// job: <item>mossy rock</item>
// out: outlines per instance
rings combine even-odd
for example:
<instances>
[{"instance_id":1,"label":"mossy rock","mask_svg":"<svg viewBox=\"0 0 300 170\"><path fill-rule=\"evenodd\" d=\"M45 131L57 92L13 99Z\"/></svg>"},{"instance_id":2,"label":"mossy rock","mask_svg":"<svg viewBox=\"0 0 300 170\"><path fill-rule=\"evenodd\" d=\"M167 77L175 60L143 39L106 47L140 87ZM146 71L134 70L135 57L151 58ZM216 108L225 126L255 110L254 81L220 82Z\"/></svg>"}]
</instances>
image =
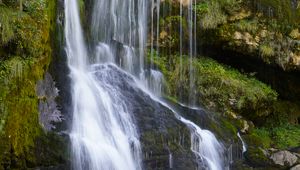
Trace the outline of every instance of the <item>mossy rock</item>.
<instances>
[{"instance_id":1,"label":"mossy rock","mask_svg":"<svg viewBox=\"0 0 300 170\"><path fill-rule=\"evenodd\" d=\"M251 166L256 167L266 167L270 166L270 161L267 154L266 155L266 151L261 148L257 147L249 147L247 152L246 152L245 156L247 160L250 164Z\"/></svg>"}]
</instances>

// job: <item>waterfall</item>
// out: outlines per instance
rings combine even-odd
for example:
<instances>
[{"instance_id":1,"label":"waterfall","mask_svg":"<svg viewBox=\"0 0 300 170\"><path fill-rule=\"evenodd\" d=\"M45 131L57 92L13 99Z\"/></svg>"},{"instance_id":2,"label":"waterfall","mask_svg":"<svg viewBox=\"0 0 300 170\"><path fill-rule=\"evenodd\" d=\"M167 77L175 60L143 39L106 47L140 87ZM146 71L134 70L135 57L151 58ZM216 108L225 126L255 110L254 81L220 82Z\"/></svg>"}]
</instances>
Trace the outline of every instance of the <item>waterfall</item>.
<instances>
[{"instance_id":1,"label":"waterfall","mask_svg":"<svg viewBox=\"0 0 300 170\"><path fill-rule=\"evenodd\" d=\"M212 132L205 130L202 129L194 123L193 122L182 117L178 118L189 127L191 131L191 149L199 158L199 166L202 167L206 167L210 169L211 170L219 170L224 169L226 168L224 163L223 162L222 157L224 153L224 149L223 147L218 141Z\"/></svg>"},{"instance_id":2,"label":"waterfall","mask_svg":"<svg viewBox=\"0 0 300 170\"><path fill-rule=\"evenodd\" d=\"M72 91L73 119L71 132L70 134L72 146L72 157L73 169L83 170L88 169L94 170L103 169L108 169L123 170L125 166L128 169L141 169L141 161L140 157L141 151L137 131L127 107L124 103L122 96L114 86L107 81L98 81L96 76L97 68L101 66L103 71L101 76L108 76L104 69L108 66L104 64L99 66L89 64L87 52L84 42L83 33L80 23L77 0L65 0L65 29L66 49L70 71ZM109 56L112 57L109 46L102 43L97 45L97 52L96 62L113 61ZM120 34L119 38L123 37Z\"/></svg>"},{"instance_id":3,"label":"waterfall","mask_svg":"<svg viewBox=\"0 0 300 170\"><path fill-rule=\"evenodd\" d=\"M156 70L152 70L151 68L150 72L149 83L148 82L149 86L149 87L155 95L160 96L161 96L163 83L163 74L160 72Z\"/></svg>"},{"instance_id":4,"label":"waterfall","mask_svg":"<svg viewBox=\"0 0 300 170\"><path fill-rule=\"evenodd\" d=\"M65 27L66 51L68 58L68 65L70 69L73 114L72 125L70 135L72 147L72 157L73 169L83 170L88 169L94 170L103 169L113 169L118 170L127 169L131 170L138 169L142 169L141 152L141 146L137 127L131 113L131 108L125 103L126 97L122 95L120 88L115 86L111 80L118 82L118 77L113 77L110 73L111 67L121 66L127 73L131 74L140 81L148 82L148 84L143 83L139 88L143 90L146 85L152 90L152 93L146 92L150 97L154 93L153 101L154 100L173 111L175 117L188 127L191 133L191 151L196 155L199 167L214 170L224 169L225 165L222 158L224 150L223 146L218 141L212 132L201 128L191 121L183 117L158 98L162 91L163 77L162 73L152 68L148 72L144 68L144 56L146 48L147 26L147 0L94 0L91 22L90 32L92 39L91 55L87 51L80 22L78 5L76 0L65 0ZM156 17L159 19L160 0L155 1L156 11ZM158 52L159 34L159 25L156 26L156 43ZM194 40L190 40L190 53L192 59L195 48L192 44ZM189 12L190 24L193 19L192 5L189 6ZM195 32L191 29L190 39L195 38ZM170 167L173 167L173 156L171 153L170 158ZM195 75L191 72L191 77ZM192 23L189 27L193 28Z\"/></svg>"},{"instance_id":5,"label":"waterfall","mask_svg":"<svg viewBox=\"0 0 300 170\"><path fill-rule=\"evenodd\" d=\"M110 61L121 62L117 64L123 67L122 68L133 74L138 75L142 75L144 70L144 53L146 45L147 27L146 28L147 14L147 1L143 0L95 0L93 6L92 16L91 21L91 26L90 33L93 39L94 43L98 44L99 42L108 46L110 46L112 53L119 51L119 47L114 45L115 42L122 44L123 54L118 54L121 59L118 61L116 61L116 56Z\"/></svg>"}]
</instances>

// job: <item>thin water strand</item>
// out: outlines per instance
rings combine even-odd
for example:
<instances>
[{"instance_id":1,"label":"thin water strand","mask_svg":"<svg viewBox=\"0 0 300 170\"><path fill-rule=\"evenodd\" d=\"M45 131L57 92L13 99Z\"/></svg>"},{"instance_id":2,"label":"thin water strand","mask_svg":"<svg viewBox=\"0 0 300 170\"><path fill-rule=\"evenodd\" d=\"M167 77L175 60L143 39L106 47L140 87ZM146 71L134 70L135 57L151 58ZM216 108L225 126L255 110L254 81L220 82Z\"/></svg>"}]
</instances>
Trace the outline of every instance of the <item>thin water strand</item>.
<instances>
[{"instance_id":1,"label":"thin water strand","mask_svg":"<svg viewBox=\"0 0 300 170\"><path fill-rule=\"evenodd\" d=\"M248 152L247 151L247 146L240 134L238 131L237 135L240 140L242 144L242 153Z\"/></svg>"}]
</instances>

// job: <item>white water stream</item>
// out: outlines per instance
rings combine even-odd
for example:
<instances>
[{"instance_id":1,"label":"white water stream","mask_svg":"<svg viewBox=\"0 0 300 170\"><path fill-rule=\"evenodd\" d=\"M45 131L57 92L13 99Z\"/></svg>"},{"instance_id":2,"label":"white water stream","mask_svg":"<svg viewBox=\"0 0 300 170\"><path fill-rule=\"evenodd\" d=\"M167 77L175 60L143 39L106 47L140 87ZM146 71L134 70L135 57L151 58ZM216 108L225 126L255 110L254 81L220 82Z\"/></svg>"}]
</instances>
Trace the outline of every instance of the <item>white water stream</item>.
<instances>
[{"instance_id":1,"label":"white water stream","mask_svg":"<svg viewBox=\"0 0 300 170\"><path fill-rule=\"evenodd\" d=\"M94 51L95 56L89 56L86 47L80 22L78 5L76 0L65 0L65 28L66 50L68 58L68 65L70 69L70 73L72 92L73 116L72 128L70 134L72 146L72 168L78 170L84 170L88 169L95 170L127 170L142 169L141 150L137 128L134 123L134 119L132 115L124 102L124 97L118 88L104 78L110 76L106 70L108 66L106 63L114 63L121 66L125 70L133 75L140 78L144 78L144 55L146 47L147 19L147 0L95 0L94 9L92 15L92 21L91 32L95 44ZM191 121L184 118L177 113L169 106L161 101L156 97L152 98L173 111L175 116L191 130L191 150L196 155L199 160L199 165L212 170L219 170L224 169L224 163L222 159L224 148L218 141L212 132L202 129ZM153 90L156 96L160 96L163 77L161 73L151 69L150 74L149 85ZM114 40L121 43L123 47L123 56L119 56L118 62L114 52L118 50L112 45ZM169 167L173 166L173 159L171 154L170 158L171 162ZM97 78L97 73L102 76L101 82ZM159 18L159 9L157 9L157 18ZM157 37L159 32L159 27L157 27ZM101 67L101 73L96 69ZM159 1L156 6L159 8ZM153 96L151 92L147 94ZM140 87L144 88L145 84Z\"/></svg>"},{"instance_id":2,"label":"white water stream","mask_svg":"<svg viewBox=\"0 0 300 170\"><path fill-rule=\"evenodd\" d=\"M97 81L96 77L93 73L93 67L88 61L88 56L85 45L79 17L77 1L73 0L65 0L65 12L66 22L65 26L66 44L66 49L70 71L70 75L72 82L73 120L71 132L70 136L72 145L72 157L73 169L82 170L90 169L93 170L105 170L112 169L116 170L131 169L141 169L141 161L140 157L141 153L140 145L136 128L132 121L131 116L127 111L126 105L122 103L122 98L116 89L107 82L101 82ZM106 54L108 58L109 48L104 44L100 44L97 48L99 55L96 60L103 61L101 54ZM106 60L112 61L111 57Z\"/></svg>"},{"instance_id":3,"label":"white water stream","mask_svg":"<svg viewBox=\"0 0 300 170\"><path fill-rule=\"evenodd\" d=\"M242 153L248 152L247 151L247 146L240 134L238 131L237 135L240 140L242 144Z\"/></svg>"}]
</instances>

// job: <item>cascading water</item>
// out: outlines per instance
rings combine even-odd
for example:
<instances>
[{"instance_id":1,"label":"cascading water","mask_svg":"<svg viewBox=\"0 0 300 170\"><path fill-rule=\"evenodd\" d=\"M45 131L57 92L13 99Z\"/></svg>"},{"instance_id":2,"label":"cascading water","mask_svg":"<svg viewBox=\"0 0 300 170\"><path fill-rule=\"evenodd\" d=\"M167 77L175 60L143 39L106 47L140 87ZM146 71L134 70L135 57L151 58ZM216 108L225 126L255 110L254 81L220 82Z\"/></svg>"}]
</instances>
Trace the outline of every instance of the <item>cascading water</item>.
<instances>
[{"instance_id":1,"label":"cascading water","mask_svg":"<svg viewBox=\"0 0 300 170\"><path fill-rule=\"evenodd\" d=\"M129 106L125 103L126 97L122 95L121 90L112 83L112 79L117 82L117 77L112 77L109 71L113 67L111 63L121 66L123 69L141 79L145 78L146 72L144 69L144 54L146 45L147 5L147 0L95 0L94 2L91 23L91 34L93 38L93 57L89 58L84 42L83 34L80 23L78 8L76 0L65 0L65 13L66 21L65 25L66 49L72 84L73 116L72 128L70 134L72 145L73 169L91 169L95 170L100 169L142 169L141 160L141 151L138 132L131 114ZM177 119L183 123L190 129L191 135L191 151L198 157L199 168L205 168L215 170L224 169L226 166L222 158L224 150L222 146L210 131L202 129L191 121L184 118L177 113L168 105L154 97L153 99L173 111ZM148 85L154 92L156 96L160 96L162 89L163 75L155 69L151 69L148 74ZM157 19L159 19L160 0L156 0ZM157 45L158 47L159 29L158 24L156 28ZM171 153L170 158L170 167L173 167L173 157Z\"/></svg>"},{"instance_id":2,"label":"cascading water","mask_svg":"<svg viewBox=\"0 0 300 170\"><path fill-rule=\"evenodd\" d=\"M222 157L224 153L224 149L223 147L218 141L212 132L205 130L202 129L194 123L180 116L180 120L184 123L190 128L191 132L191 150L198 156L199 166L203 168L204 167L208 168L212 170L219 170L228 168L224 163Z\"/></svg>"},{"instance_id":3,"label":"cascading water","mask_svg":"<svg viewBox=\"0 0 300 170\"><path fill-rule=\"evenodd\" d=\"M118 51L117 47L112 44L115 42L123 44L123 54L120 60L115 62L122 62L117 65L120 65L126 70L137 75L142 75L144 70L144 54L146 43L146 32L147 27L146 18L147 17L146 2L148 1L142 0L95 0L93 7L91 22L91 33L93 40L96 44L103 43L110 47L113 52Z\"/></svg>"},{"instance_id":4,"label":"cascading water","mask_svg":"<svg viewBox=\"0 0 300 170\"><path fill-rule=\"evenodd\" d=\"M247 146L240 134L238 131L237 135L240 140L242 144L242 153L245 153L247 150Z\"/></svg>"},{"instance_id":5,"label":"cascading water","mask_svg":"<svg viewBox=\"0 0 300 170\"><path fill-rule=\"evenodd\" d=\"M186 119L176 112L173 108L163 101L149 93L147 90L143 90L150 95L152 99L158 102L164 106L170 109L174 114L176 118L186 125L189 129L191 133L191 151L196 155L199 168L200 169L220 170L225 169L229 169L229 165L225 162L223 158L225 153L225 150L223 146L217 139L213 133L208 130L202 129L197 125L191 121L187 119Z\"/></svg>"},{"instance_id":6,"label":"cascading water","mask_svg":"<svg viewBox=\"0 0 300 170\"><path fill-rule=\"evenodd\" d=\"M126 106L122 100L122 96L114 86L104 80L99 82L96 75L97 71L96 66L88 64L88 55L84 44L84 40L79 17L77 1L73 0L65 0L65 14L66 20L65 27L66 49L70 71L70 75L72 82L73 118L72 127L70 135L72 144L73 169L83 170L88 169L94 170L103 169L108 169L123 170L125 166L128 169L141 169L140 157L141 151L136 128ZM99 44L97 49L100 54L102 53L106 55L109 53L109 48L104 44ZM104 68L102 68L101 76L105 76L106 73ZM104 56L99 56L99 61ZM106 64L101 66L107 68ZM113 60L108 58L110 62Z\"/></svg>"},{"instance_id":7,"label":"cascading water","mask_svg":"<svg viewBox=\"0 0 300 170\"><path fill-rule=\"evenodd\" d=\"M99 63L110 62L114 62L114 58L111 50L109 45L108 45L104 43L98 43L95 49L95 59L94 63Z\"/></svg>"}]
</instances>

